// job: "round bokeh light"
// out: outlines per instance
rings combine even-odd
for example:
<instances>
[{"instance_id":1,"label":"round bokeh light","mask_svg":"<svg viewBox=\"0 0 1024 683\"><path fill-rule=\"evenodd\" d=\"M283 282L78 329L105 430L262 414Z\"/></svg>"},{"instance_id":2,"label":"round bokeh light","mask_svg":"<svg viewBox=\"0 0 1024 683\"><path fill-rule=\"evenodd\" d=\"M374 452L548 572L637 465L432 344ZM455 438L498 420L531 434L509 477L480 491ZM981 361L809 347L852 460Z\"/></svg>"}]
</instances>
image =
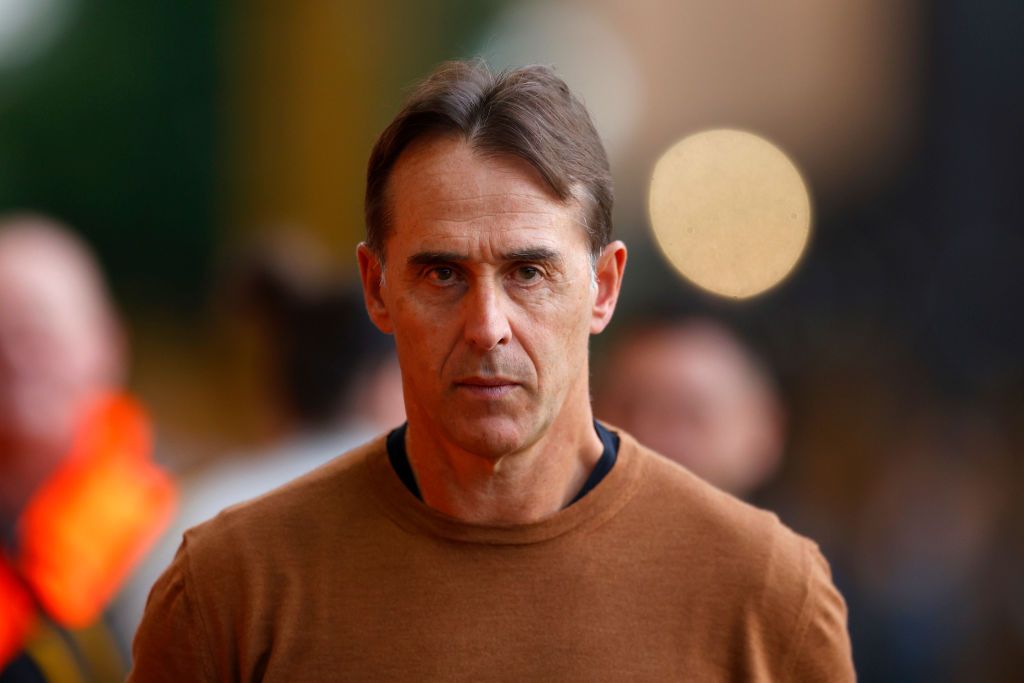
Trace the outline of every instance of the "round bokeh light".
<instances>
[{"instance_id":1,"label":"round bokeh light","mask_svg":"<svg viewBox=\"0 0 1024 683\"><path fill-rule=\"evenodd\" d=\"M771 143L751 133L737 130L716 129L690 135L670 147L656 163L651 181L648 204L653 232L661 251L683 277L705 290L731 298L751 298L777 285L792 271L804 251L810 233L811 209L807 188L797 168L782 151Z\"/></svg>"}]
</instances>

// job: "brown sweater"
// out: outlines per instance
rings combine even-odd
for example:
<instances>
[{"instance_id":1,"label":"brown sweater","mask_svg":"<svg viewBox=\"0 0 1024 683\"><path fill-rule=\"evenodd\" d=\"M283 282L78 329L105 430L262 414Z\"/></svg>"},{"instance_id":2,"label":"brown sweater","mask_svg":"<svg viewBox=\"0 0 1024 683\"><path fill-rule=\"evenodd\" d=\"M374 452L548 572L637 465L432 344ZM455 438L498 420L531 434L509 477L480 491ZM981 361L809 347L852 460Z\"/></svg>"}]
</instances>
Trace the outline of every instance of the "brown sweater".
<instances>
[{"instance_id":1,"label":"brown sweater","mask_svg":"<svg viewBox=\"0 0 1024 683\"><path fill-rule=\"evenodd\" d=\"M390 468L382 437L261 498L235 507L187 533L174 562L154 586L134 644L133 681L526 680L845 681L854 679L843 600L831 583L829 568L813 543L789 531L772 515L739 502L643 447L622 431L618 462L601 483L581 500L540 523L511 526L470 526L431 510L410 494Z\"/></svg>"}]
</instances>

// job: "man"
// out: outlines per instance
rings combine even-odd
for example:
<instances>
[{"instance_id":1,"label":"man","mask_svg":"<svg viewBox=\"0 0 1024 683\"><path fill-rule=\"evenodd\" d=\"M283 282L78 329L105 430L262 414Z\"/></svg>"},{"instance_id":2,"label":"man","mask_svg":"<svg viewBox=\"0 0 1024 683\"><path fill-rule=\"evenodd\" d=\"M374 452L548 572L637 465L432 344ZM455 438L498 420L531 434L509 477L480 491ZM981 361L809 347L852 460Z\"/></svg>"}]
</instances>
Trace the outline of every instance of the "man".
<instances>
[{"instance_id":1,"label":"man","mask_svg":"<svg viewBox=\"0 0 1024 683\"><path fill-rule=\"evenodd\" d=\"M105 616L111 597L171 515L174 492L170 480L149 461L149 428L141 408L120 390L124 372L123 344L115 314L92 255L68 230L45 217L26 214L0 217L0 681L81 680L122 681L128 666Z\"/></svg>"},{"instance_id":2,"label":"man","mask_svg":"<svg viewBox=\"0 0 1024 683\"><path fill-rule=\"evenodd\" d=\"M742 498L755 493L776 471L783 453L784 433L783 408L773 382L761 364L730 330L707 318L673 318L638 322L618 334L600 369L594 408L598 416L630 432L640 443L677 462L719 488Z\"/></svg>"},{"instance_id":3,"label":"man","mask_svg":"<svg viewBox=\"0 0 1024 683\"><path fill-rule=\"evenodd\" d=\"M587 339L609 323L621 285L627 250L610 236L611 188L604 150L583 107L549 69L534 67L494 75L477 63L448 63L419 86L370 154L366 202L368 239L357 251L367 307L378 328L395 336L404 387L407 424L253 503L231 509L187 534L175 560L154 588L135 642L135 680L847 680L852 676L844 606L814 545L784 528L773 516L746 506L592 419L588 391Z\"/></svg>"}]
</instances>

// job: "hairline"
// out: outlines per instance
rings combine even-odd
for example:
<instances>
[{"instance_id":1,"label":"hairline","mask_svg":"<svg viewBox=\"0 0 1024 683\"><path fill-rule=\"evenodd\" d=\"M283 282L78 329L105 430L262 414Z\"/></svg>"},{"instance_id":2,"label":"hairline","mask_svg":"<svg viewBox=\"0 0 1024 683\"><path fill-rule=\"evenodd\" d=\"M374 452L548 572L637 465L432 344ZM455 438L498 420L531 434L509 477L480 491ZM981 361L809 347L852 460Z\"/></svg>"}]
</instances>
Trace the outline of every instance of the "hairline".
<instances>
[{"instance_id":1,"label":"hairline","mask_svg":"<svg viewBox=\"0 0 1024 683\"><path fill-rule=\"evenodd\" d=\"M601 244L595 242L588 218L597 200L583 182L576 181L570 188L570 196L564 199L558 196L557 190L545 177L542 171L533 160L512 150L503 150L491 149L474 143L473 137L458 130L440 130L426 131L408 141L388 169L379 197L383 225L378 225L379 244L367 241L367 245L377 258L383 267L386 260L386 242L394 231L391 191L391 187L394 171L410 148L427 142L431 139L448 139L466 144L472 153L480 155L483 159L509 157L526 162L534 170L540 181L553 196L555 202L563 206L569 206L575 202L577 214L573 220L583 231L583 235L592 269L596 274L596 264L603 250L611 240L603 240Z\"/></svg>"}]
</instances>

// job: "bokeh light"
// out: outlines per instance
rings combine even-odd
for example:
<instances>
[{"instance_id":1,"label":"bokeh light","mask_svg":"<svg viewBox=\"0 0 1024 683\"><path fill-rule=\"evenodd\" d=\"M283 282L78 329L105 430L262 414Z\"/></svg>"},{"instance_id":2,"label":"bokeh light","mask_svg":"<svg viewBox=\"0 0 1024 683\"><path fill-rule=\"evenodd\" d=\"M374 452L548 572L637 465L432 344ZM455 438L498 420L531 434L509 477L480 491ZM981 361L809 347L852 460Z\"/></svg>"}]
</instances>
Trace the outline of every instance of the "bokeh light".
<instances>
[{"instance_id":1,"label":"bokeh light","mask_svg":"<svg viewBox=\"0 0 1024 683\"><path fill-rule=\"evenodd\" d=\"M0 70L21 66L44 52L59 35L71 16L75 3L71 0L0 0Z\"/></svg>"},{"instance_id":2,"label":"bokeh light","mask_svg":"<svg viewBox=\"0 0 1024 683\"><path fill-rule=\"evenodd\" d=\"M807 188L797 168L778 147L752 133L718 128L688 136L668 149L655 165L649 193L649 212L655 238L663 254L679 273L702 289L731 298L746 298L760 294L781 282L793 269L803 252L810 233L811 209Z\"/></svg>"}]
</instances>

